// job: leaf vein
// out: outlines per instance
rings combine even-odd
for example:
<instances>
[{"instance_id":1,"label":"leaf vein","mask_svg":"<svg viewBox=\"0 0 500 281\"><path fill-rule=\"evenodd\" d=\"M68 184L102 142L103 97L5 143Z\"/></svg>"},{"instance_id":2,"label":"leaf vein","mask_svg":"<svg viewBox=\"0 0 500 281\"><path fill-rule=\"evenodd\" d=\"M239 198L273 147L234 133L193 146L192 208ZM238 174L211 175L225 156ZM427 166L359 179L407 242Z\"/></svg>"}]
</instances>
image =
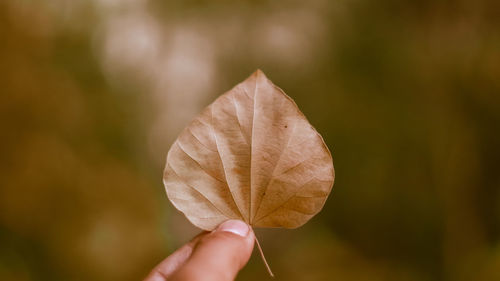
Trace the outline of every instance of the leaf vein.
<instances>
[{"instance_id":1,"label":"leaf vein","mask_svg":"<svg viewBox=\"0 0 500 281\"><path fill-rule=\"evenodd\" d=\"M322 180L315 178L317 177L312 177L311 179L307 181L299 187L297 188L296 192L281 204L266 214L262 216L259 217L256 221L256 222L260 221L264 218L275 212L279 209L281 208L292 199L295 197L311 198L318 197L322 197L320 196L309 197L301 196L297 196L298 192L305 186L314 180L325 182L328 182L323 180Z\"/></svg>"},{"instance_id":2,"label":"leaf vein","mask_svg":"<svg viewBox=\"0 0 500 281\"><path fill-rule=\"evenodd\" d=\"M211 117L211 122L210 126L209 126L213 134L215 141L215 142L217 149L217 153L216 153L219 158L221 162L222 168L223 170L227 188L235 205L240 216L243 220L243 216L241 210L236 201L229 185L229 183L227 180L227 174L226 169L224 165L224 162L220 154L220 150L219 145L217 139L217 134L216 134L214 129L213 128L213 108L212 106L210 111Z\"/></svg>"},{"instance_id":3,"label":"leaf vein","mask_svg":"<svg viewBox=\"0 0 500 281\"><path fill-rule=\"evenodd\" d=\"M290 134L288 137L286 144L281 151L278 159L275 165L272 170L270 179L267 184L264 190L264 194L266 193L272 181L274 180L275 176L274 174L276 170L276 167L279 165L283 155L284 155L284 153L287 149L292 138L294 134L297 123L294 123L294 125ZM255 212L255 216L257 216L259 210L262 204L262 202L264 199L264 197L262 197L257 208Z\"/></svg>"},{"instance_id":4,"label":"leaf vein","mask_svg":"<svg viewBox=\"0 0 500 281\"><path fill-rule=\"evenodd\" d=\"M190 127L189 125L186 130L192 135L194 139L204 147L213 152L217 152L215 150L209 147L200 140L193 132ZM202 124L204 123L199 122Z\"/></svg>"},{"instance_id":5,"label":"leaf vein","mask_svg":"<svg viewBox=\"0 0 500 281\"><path fill-rule=\"evenodd\" d=\"M171 165L167 163L167 164L171 169L174 174L187 186L191 188L193 190L200 196L213 206L216 210L224 216L226 217L230 217L222 211L207 197L202 193L194 187L186 183L188 182L182 178L175 170Z\"/></svg>"},{"instance_id":6,"label":"leaf vein","mask_svg":"<svg viewBox=\"0 0 500 281\"><path fill-rule=\"evenodd\" d=\"M176 143L179 147L182 152L197 164L202 171L206 174L219 182L223 183L227 185L227 184L224 180L220 179L208 171L192 156L191 156L181 144L178 140Z\"/></svg>"},{"instance_id":7,"label":"leaf vein","mask_svg":"<svg viewBox=\"0 0 500 281\"><path fill-rule=\"evenodd\" d=\"M236 117L239 129L240 132L244 140L247 145L250 145L245 135L243 134L243 130L239 115L238 107L236 101L234 97L234 95L230 95L233 105L235 109Z\"/></svg>"}]
</instances>

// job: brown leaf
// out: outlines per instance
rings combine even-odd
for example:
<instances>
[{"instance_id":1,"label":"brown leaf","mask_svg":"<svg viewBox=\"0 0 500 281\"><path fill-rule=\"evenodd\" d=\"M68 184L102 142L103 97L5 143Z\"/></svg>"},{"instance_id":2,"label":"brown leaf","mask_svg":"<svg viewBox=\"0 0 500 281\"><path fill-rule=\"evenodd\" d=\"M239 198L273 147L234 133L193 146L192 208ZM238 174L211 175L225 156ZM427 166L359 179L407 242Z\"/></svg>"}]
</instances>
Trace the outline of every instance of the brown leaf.
<instances>
[{"instance_id":1,"label":"brown leaf","mask_svg":"<svg viewBox=\"0 0 500 281\"><path fill-rule=\"evenodd\" d=\"M304 224L322 208L335 180L331 155L322 138L309 123L292 99L270 81L261 71L257 70L254 74L217 99L197 116L180 135L169 150L164 176L164 182L169 200L196 226L205 230L211 230L227 219L240 219L255 227L276 227L295 228Z\"/></svg>"}]
</instances>

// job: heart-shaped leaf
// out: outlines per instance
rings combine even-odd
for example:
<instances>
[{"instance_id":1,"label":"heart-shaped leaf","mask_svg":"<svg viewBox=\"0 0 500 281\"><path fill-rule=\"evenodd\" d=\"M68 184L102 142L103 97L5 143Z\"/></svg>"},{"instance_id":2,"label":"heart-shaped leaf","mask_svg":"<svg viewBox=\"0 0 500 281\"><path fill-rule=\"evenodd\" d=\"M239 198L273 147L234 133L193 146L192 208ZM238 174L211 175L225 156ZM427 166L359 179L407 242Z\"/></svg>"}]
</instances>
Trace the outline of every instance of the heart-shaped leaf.
<instances>
[{"instance_id":1,"label":"heart-shaped leaf","mask_svg":"<svg viewBox=\"0 0 500 281\"><path fill-rule=\"evenodd\" d=\"M224 221L230 219L240 219L254 227L276 227L295 228L304 224L322 208L332 188L334 177L334 170L331 155L322 138L310 124L292 99L270 81L261 71L257 70L254 74L217 99L200 113L183 131L170 149L164 174L164 182L169 199L194 225L205 230L211 230Z\"/></svg>"}]
</instances>

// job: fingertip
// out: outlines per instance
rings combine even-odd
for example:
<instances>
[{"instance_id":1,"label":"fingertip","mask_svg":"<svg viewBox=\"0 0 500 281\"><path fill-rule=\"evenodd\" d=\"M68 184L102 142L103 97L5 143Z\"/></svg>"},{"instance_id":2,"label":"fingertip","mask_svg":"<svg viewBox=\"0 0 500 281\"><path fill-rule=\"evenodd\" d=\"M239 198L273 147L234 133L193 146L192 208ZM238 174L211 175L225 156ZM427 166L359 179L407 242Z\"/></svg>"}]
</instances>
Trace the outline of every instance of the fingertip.
<instances>
[{"instance_id":1,"label":"fingertip","mask_svg":"<svg viewBox=\"0 0 500 281\"><path fill-rule=\"evenodd\" d=\"M225 232L229 232L233 233L242 237L246 237L249 233L250 231L250 227L244 222L240 220L227 220L218 226L215 232L219 231Z\"/></svg>"},{"instance_id":2,"label":"fingertip","mask_svg":"<svg viewBox=\"0 0 500 281\"><path fill-rule=\"evenodd\" d=\"M200 238L193 251L192 255L183 267L175 275L178 277L184 276L189 278L172 279L177 280L198 280L196 277L202 275L204 278L199 280L214 280L225 281L233 280L236 276L238 272L248 261L251 255L253 249L255 237L251 227L239 220L228 220L220 225L212 232Z\"/></svg>"},{"instance_id":3,"label":"fingertip","mask_svg":"<svg viewBox=\"0 0 500 281\"><path fill-rule=\"evenodd\" d=\"M213 232L206 236L204 240L222 240L225 245L228 249L236 247L241 249L240 250L239 254L244 257L248 252L248 256L250 256L254 246L255 236L253 230L249 225L244 222L240 220L227 220L218 226Z\"/></svg>"}]
</instances>

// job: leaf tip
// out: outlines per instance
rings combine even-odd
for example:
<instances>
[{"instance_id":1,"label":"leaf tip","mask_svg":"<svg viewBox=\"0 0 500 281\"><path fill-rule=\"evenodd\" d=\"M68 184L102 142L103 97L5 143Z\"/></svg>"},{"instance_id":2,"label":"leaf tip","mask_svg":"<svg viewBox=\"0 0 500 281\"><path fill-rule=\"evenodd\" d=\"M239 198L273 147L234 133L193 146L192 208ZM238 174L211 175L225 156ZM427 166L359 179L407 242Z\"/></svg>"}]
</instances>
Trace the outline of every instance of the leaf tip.
<instances>
[{"instance_id":1,"label":"leaf tip","mask_svg":"<svg viewBox=\"0 0 500 281\"><path fill-rule=\"evenodd\" d=\"M263 71L259 68L253 73L254 74L252 75L257 77L262 76L266 77Z\"/></svg>"}]
</instances>

